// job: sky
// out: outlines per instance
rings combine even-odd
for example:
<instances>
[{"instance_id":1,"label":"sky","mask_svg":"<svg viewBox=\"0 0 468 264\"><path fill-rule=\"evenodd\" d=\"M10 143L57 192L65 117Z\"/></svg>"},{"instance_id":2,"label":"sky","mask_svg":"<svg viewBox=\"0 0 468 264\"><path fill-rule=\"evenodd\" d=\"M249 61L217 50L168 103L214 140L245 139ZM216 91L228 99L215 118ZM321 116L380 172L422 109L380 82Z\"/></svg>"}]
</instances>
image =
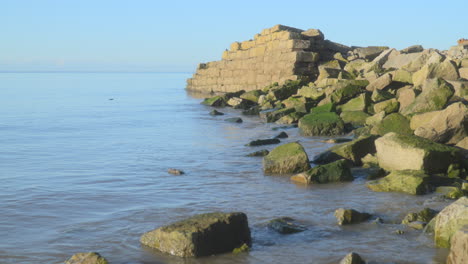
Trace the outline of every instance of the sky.
<instances>
[{"instance_id":1,"label":"sky","mask_svg":"<svg viewBox=\"0 0 468 264\"><path fill-rule=\"evenodd\" d=\"M280 24L302 29L319 28L327 39L351 46L364 46L381 45L401 49L414 44L421 44L426 48L449 49L460 38L468 38L468 0L422 1L418 0L370 1L357 0L351 1L309 1L242 0L230 1L126 0L0 0L0 71L107 71L194 72L198 63L221 59L221 54L232 42L248 40L265 28Z\"/></svg>"}]
</instances>

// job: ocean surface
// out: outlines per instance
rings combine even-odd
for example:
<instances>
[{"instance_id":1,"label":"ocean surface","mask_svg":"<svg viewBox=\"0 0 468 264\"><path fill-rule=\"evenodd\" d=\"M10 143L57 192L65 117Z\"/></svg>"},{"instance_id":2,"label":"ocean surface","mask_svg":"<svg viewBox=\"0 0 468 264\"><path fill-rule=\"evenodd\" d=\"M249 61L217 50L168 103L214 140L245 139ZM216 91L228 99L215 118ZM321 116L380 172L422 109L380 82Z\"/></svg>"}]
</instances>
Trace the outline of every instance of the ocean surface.
<instances>
[{"instance_id":1,"label":"ocean surface","mask_svg":"<svg viewBox=\"0 0 468 264\"><path fill-rule=\"evenodd\" d=\"M232 109L220 109L226 116L209 116L210 108L202 105L200 95L190 94L185 90L185 80L191 74L123 73L0 73L0 264L24 264L61 263L77 252L97 251L114 264L191 263L209 264L220 263L336 263L349 252L355 251L372 263L444 263L447 250L434 248L431 237L398 225L406 213L426 207L440 209L449 203L431 195L417 196L393 193L375 193L365 187L365 175L358 170L354 171L355 181L348 183L317 185L306 187L292 184L287 177L265 176L262 172L262 158L245 157L248 153L265 148L271 149L275 146L247 147L249 141L260 138L269 138L284 130L291 136L281 142L300 141L311 158L331 146L319 137L301 137L295 129L272 130L279 125L263 123L258 117L243 117L242 124L225 123L224 118L240 116L240 112ZM241 211L247 213L253 237L253 249L248 253L236 255L230 254L194 259L177 258L140 246L139 239L142 233L195 214L214 211ZM333 213L340 206L373 213L385 220L384 225L370 222L339 228ZM305 232L289 235L280 235L267 228L266 223L271 219L284 216L292 217L309 228ZM167 174L167 168L183 169L187 174L177 176ZM402 236L394 233L399 229L406 231Z\"/></svg>"}]
</instances>

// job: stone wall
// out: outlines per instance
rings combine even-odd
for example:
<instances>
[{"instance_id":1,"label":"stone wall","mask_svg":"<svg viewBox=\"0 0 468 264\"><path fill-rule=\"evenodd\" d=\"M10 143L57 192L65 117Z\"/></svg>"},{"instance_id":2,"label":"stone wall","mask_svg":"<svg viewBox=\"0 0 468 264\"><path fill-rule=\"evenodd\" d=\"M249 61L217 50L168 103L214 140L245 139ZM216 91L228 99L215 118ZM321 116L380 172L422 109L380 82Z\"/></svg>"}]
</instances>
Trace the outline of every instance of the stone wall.
<instances>
[{"instance_id":1,"label":"stone wall","mask_svg":"<svg viewBox=\"0 0 468 264\"><path fill-rule=\"evenodd\" d=\"M305 77L311 79L317 78L317 63L321 57L327 56L337 51L347 51L347 47L325 40L323 35L319 30L311 29L306 31L281 25L277 25L271 28L263 30L260 34L255 35L253 40L232 43L230 49L225 51L222 56L222 60L199 64L193 77L187 80L187 89L192 91L209 92L232 92L242 90L248 91L262 88L275 82L281 84L288 80L295 80Z\"/></svg>"}]
</instances>

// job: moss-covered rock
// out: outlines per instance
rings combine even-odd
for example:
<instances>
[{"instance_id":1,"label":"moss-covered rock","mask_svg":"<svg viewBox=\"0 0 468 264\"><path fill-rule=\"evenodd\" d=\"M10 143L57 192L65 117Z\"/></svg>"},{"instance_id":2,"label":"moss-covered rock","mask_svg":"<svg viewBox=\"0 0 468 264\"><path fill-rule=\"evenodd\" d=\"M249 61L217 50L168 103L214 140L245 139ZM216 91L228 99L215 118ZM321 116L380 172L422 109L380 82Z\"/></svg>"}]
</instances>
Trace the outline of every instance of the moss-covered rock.
<instances>
[{"instance_id":1,"label":"moss-covered rock","mask_svg":"<svg viewBox=\"0 0 468 264\"><path fill-rule=\"evenodd\" d=\"M298 90L297 95L312 99L314 101L318 101L324 98L325 97L325 93L323 89L317 87L311 83L309 86L304 86L300 89Z\"/></svg>"},{"instance_id":2,"label":"moss-covered rock","mask_svg":"<svg viewBox=\"0 0 468 264\"><path fill-rule=\"evenodd\" d=\"M361 165L361 159L368 154L375 154L376 152L374 141L377 139L377 136L364 136L349 142L334 146L325 152L317 156L312 162L319 164L329 163L341 159L345 159L351 162L356 165Z\"/></svg>"},{"instance_id":3,"label":"moss-covered rock","mask_svg":"<svg viewBox=\"0 0 468 264\"><path fill-rule=\"evenodd\" d=\"M399 108L399 102L394 98L391 99L377 103L374 106L374 111L377 113L384 111L386 115L391 113L398 112Z\"/></svg>"},{"instance_id":4,"label":"moss-covered rock","mask_svg":"<svg viewBox=\"0 0 468 264\"><path fill-rule=\"evenodd\" d=\"M277 147L271 151L268 155L264 157L263 162L263 169L265 173L280 174L286 174L302 172L307 170L310 168L309 159L304 149L300 144L296 142L292 142Z\"/></svg>"},{"instance_id":5,"label":"moss-covered rock","mask_svg":"<svg viewBox=\"0 0 468 264\"><path fill-rule=\"evenodd\" d=\"M452 199L458 199L464 196L464 194L462 190L458 187L454 186L440 186L435 189L436 194L437 193L442 194L445 198Z\"/></svg>"},{"instance_id":6,"label":"moss-covered rock","mask_svg":"<svg viewBox=\"0 0 468 264\"><path fill-rule=\"evenodd\" d=\"M377 113L367 118L365 124L371 126L375 126L380 124L385 117L385 112L382 111L382 112Z\"/></svg>"},{"instance_id":7,"label":"moss-covered rock","mask_svg":"<svg viewBox=\"0 0 468 264\"><path fill-rule=\"evenodd\" d=\"M371 99L374 103L376 103L387 100L394 98L394 95L387 91L383 90L375 90L372 92ZM376 112L378 112L377 110Z\"/></svg>"},{"instance_id":8,"label":"moss-covered rock","mask_svg":"<svg viewBox=\"0 0 468 264\"><path fill-rule=\"evenodd\" d=\"M348 83L343 83L339 85L337 85L336 90L331 94L330 95L331 102L335 103L336 104L340 104L344 103L360 94L360 93L364 92L363 87L350 82L346 82Z\"/></svg>"},{"instance_id":9,"label":"moss-covered rock","mask_svg":"<svg viewBox=\"0 0 468 264\"><path fill-rule=\"evenodd\" d=\"M340 208L336 210L334 214L337 220L338 225L346 225L359 223L368 220L371 216L371 214L367 213L362 213L357 211L353 209L348 209Z\"/></svg>"},{"instance_id":10,"label":"moss-covered rock","mask_svg":"<svg viewBox=\"0 0 468 264\"><path fill-rule=\"evenodd\" d=\"M294 124L298 123L298 122L305 114L306 113L298 112L294 112L282 117L278 120L275 122L278 124Z\"/></svg>"},{"instance_id":11,"label":"moss-covered rock","mask_svg":"<svg viewBox=\"0 0 468 264\"><path fill-rule=\"evenodd\" d=\"M411 227L416 227L416 229L422 229L418 227L423 227L426 225L437 215L438 211L428 208L424 208L424 209L418 212L412 212L407 214L402 221L402 224L407 225ZM411 223L415 223L413 222L418 222L418 225L411 225Z\"/></svg>"},{"instance_id":12,"label":"moss-covered rock","mask_svg":"<svg viewBox=\"0 0 468 264\"><path fill-rule=\"evenodd\" d=\"M251 101L251 102L258 103L259 97L264 94L261 90L253 90L243 93L240 97L240 98Z\"/></svg>"},{"instance_id":13,"label":"moss-covered rock","mask_svg":"<svg viewBox=\"0 0 468 264\"><path fill-rule=\"evenodd\" d=\"M207 98L203 101L200 103L208 106L219 107L224 107L227 105L227 101L226 101L225 97L221 96L215 96L213 97Z\"/></svg>"},{"instance_id":14,"label":"moss-covered rock","mask_svg":"<svg viewBox=\"0 0 468 264\"><path fill-rule=\"evenodd\" d=\"M259 146L263 145L278 144L280 143L280 140L276 138L271 138L273 139L260 139L254 140L245 145L248 146Z\"/></svg>"},{"instance_id":15,"label":"moss-covered rock","mask_svg":"<svg viewBox=\"0 0 468 264\"><path fill-rule=\"evenodd\" d=\"M345 128L344 123L340 117L335 113L330 112L328 113L312 113L306 115L300 119L298 125L301 133L305 136L313 136L340 135L344 133Z\"/></svg>"},{"instance_id":16,"label":"moss-covered rock","mask_svg":"<svg viewBox=\"0 0 468 264\"><path fill-rule=\"evenodd\" d=\"M402 134L409 135L413 134L413 132L410 127L410 121L404 116L398 113L393 113L383 118L381 122L376 124L371 130L371 134L380 135L382 136L388 133L393 132L399 133Z\"/></svg>"},{"instance_id":17,"label":"moss-covered rock","mask_svg":"<svg viewBox=\"0 0 468 264\"><path fill-rule=\"evenodd\" d=\"M271 88L268 93L268 96L275 99L276 100L284 100L293 95L297 93L298 89L303 86L301 85L303 84L301 80L292 81L288 80L290 81L287 81L282 85L274 87Z\"/></svg>"},{"instance_id":18,"label":"moss-covered rock","mask_svg":"<svg viewBox=\"0 0 468 264\"><path fill-rule=\"evenodd\" d=\"M403 83L409 84L413 84L412 75L413 75L412 73L408 71L403 69L400 69L392 73L393 79L393 81Z\"/></svg>"},{"instance_id":19,"label":"moss-covered rock","mask_svg":"<svg viewBox=\"0 0 468 264\"><path fill-rule=\"evenodd\" d=\"M224 121L232 123L242 123L243 121L241 118L237 117L231 117L233 118L228 118L224 120Z\"/></svg>"},{"instance_id":20,"label":"moss-covered rock","mask_svg":"<svg viewBox=\"0 0 468 264\"><path fill-rule=\"evenodd\" d=\"M269 151L265 149L257 151L247 154L246 156L251 157L263 157L269 154Z\"/></svg>"},{"instance_id":21,"label":"moss-covered rock","mask_svg":"<svg viewBox=\"0 0 468 264\"><path fill-rule=\"evenodd\" d=\"M369 93L363 93L358 96L357 97L350 100L346 103L338 107L340 111L344 112L347 111L365 111L369 105L370 103L370 98Z\"/></svg>"},{"instance_id":22,"label":"moss-covered rock","mask_svg":"<svg viewBox=\"0 0 468 264\"><path fill-rule=\"evenodd\" d=\"M447 264L464 264L468 263L468 225L466 225L455 232L451 239L450 253L449 254L447 258Z\"/></svg>"},{"instance_id":23,"label":"moss-covered rock","mask_svg":"<svg viewBox=\"0 0 468 264\"><path fill-rule=\"evenodd\" d=\"M85 253L79 253L75 254L64 263L66 264L108 264L108 261L98 253L96 252L87 252Z\"/></svg>"},{"instance_id":24,"label":"moss-covered rock","mask_svg":"<svg viewBox=\"0 0 468 264\"><path fill-rule=\"evenodd\" d=\"M366 262L366 261L362 259L362 257L358 254L354 252L351 252L342 259L339 263L340 264L365 264Z\"/></svg>"},{"instance_id":25,"label":"moss-covered rock","mask_svg":"<svg viewBox=\"0 0 468 264\"><path fill-rule=\"evenodd\" d=\"M268 227L281 234L291 234L305 231L307 228L297 223L296 223L294 219L289 217L280 217L282 218L277 218L272 220L268 222Z\"/></svg>"},{"instance_id":26,"label":"moss-covered rock","mask_svg":"<svg viewBox=\"0 0 468 264\"><path fill-rule=\"evenodd\" d=\"M460 229L464 226L468 224L468 197L462 197L448 206L443 209L434 219L434 238L435 242L438 247L446 248L450 247L450 242L453 235Z\"/></svg>"},{"instance_id":27,"label":"moss-covered rock","mask_svg":"<svg viewBox=\"0 0 468 264\"><path fill-rule=\"evenodd\" d=\"M309 99L305 97L299 96L292 96L287 99L282 101L282 103L285 107L286 108L294 108L296 112L308 113L312 107L314 103Z\"/></svg>"},{"instance_id":28,"label":"moss-covered rock","mask_svg":"<svg viewBox=\"0 0 468 264\"><path fill-rule=\"evenodd\" d=\"M370 181L366 184L368 188L374 191L381 192L399 192L406 193L414 195L419 195L428 193L431 189L431 181L430 176L421 171L403 170L405 171L392 171L388 176L374 181Z\"/></svg>"},{"instance_id":29,"label":"moss-covered rock","mask_svg":"<svg viewBox=\"0 0 468 264\"><path fill-rule=\"evenodd\" d=\"M319 184L333 182L337 182L352 181L354 178L351 173L348 162L345 160L340 160L324 165L320 165L313 168L305 172L291 176L292 181L304 184L308 184L317 183Z\"/></svg>"},{"instance_id":30,"label":"moss-covered rock","mask_svg":"<svg viewBox=\"0 0 468 264\"><path fill-rule=\"evenodd\" d=\"M251 245L251 240L250 231L248 224L247 216L243 213L223 213L218 212L196 215L190 218L147 232L141 236L140 241L143 245L154 248L173 255L183 257L190 257L207 256L226 252L230 252L244 244Z\"/></svg>"},{"instance_id":31,"label":"moss-covered rock","mask_svg":"<svg viewBox=\"0 0 468 264\"><path fill-rule=\"evenodd\" d=\"M336 108L335 104L331 103L326 103L328 104L325 104L312 108L310 112L315 114L320 113L324 113L335 112Z\"/></svg>"},{"instance_id":32,"label":"moss-covered rock","mask_svg":"<svg viewBox=\"0 0 468 264\"><path fill-rule=\"evenodd\" d=\"M413 74L412 80L415 85L419 85L423 84L426 79L437 78L442 78L446 80L456 80L459 78L459 74L455 65L448 59L440 63L432 63L424 65L421 69Z\"/></svg>"},{"instance_id":33,"label":"moss-covered rock","mask_svg":"<svg viewBox=\"0 0 468 264\"><path fill-rule=\"evenodd\" d=\"M379 165L386 170L390 171L395 170L422 170L431 173L446 173L449 166L453 163L459 163L461 158L459 150L455 148L433 142L429 140L412 135L405 135L394 133L389 133L384 136L376 140L375 143Z\"/></svg>"},{"instance_id":34,"label":"moss-covered rock","mask_svg":"<svg viewBox=\"0 0 468 264\"><path fill-rule=\"evenodd\" d=\"M296 111L295 110L294 108L285 108L281 109L274 109L262 111L259 113L260 117L261 118L268 123L275 122L281 118L282 117L292 113Z\"/></svg>"},{"instance_id":35,"label":"moss-covered rock","mask_svg":"<svg viewBox=\"0 0 468 264\"><path fill-rule=\"evenodd\" d=\"M224 115L224 113L220 112L215 109L213 110L208 114L215 116Z\"/></svg>"},{"instance_id":36,"label":"moss-covered rock","mask_svg":"<svg viewBox=\"0 0 468 264\"><path fill-rule=\"evenodd\" d=\"M454 93L453 86L444 80L442 79L429 79L425 81L422 89L422 93L417 96L413 102L406 107L400 110L400 112L405 115L409 115L417 113L421 113L425 112L441 110L445 107Z\"/></svg>"},{"instance_id":37,"label":"moss-covered rock","mask_svg":"<svg viewBox=\"0 0 468 264\"><path fill-rule=\"evenodd\" d=\"M355 127L364 126L366 123L367 118L371 117L370 116L370 115L362 111L345 111L340 114L341 119L346 123L348 123Z\"/></svg>"}]
</instances>

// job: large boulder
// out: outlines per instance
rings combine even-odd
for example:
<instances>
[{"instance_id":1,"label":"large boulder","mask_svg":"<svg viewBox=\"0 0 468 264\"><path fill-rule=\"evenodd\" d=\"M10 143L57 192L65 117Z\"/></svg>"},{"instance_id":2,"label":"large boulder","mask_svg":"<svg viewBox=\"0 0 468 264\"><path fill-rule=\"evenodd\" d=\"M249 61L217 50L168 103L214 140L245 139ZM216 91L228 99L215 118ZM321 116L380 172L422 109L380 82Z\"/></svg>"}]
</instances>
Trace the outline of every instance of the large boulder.
<instances>
[{"instance_id":1,"label":"large boulder","mask_svg":"<svg viewBox=\"0 0 468 264\"><path fill-rule=\"evenodd\" d=\"M298 142L286 143L288 144L281 145L273 149L268 155L264 157L263 162L263 169L265 173L280 174L285 174L302 172L308 170L310 167L309 160L307 154L304 149Z\"/></svg>"},{"instance_id":2,"label":"large boulder","mask_svg":"<svg viewBox=\"0 0 468 264\"><path fill-rule=\"evenodd\" d=\"M345 128L343 120L335 113L331 112L326 113L314 113L308 114L303 117L299 120L298 126L302 135L307 136L315 136L336 135L340 135L344 133Z\"/></svg>"},{"instance_id":3,"label":"large boulder","mask_svg":"<svg viewBox=\"0 0 468 264\"><path fill-rule=\"evenodd\" d=\"M370 189L377 192L399 192L406 193L414 195L419 195L428 193L431 189L431 177L422 171L403 170L405 171L393 171L385 177L377 180L367 182L366 186Z\"/></svg>"},{"instance_id":4,"label":"large boulder","mask_svg":"<svg viewBox=\"0 0 468 264\"><path fill-rule=\"evenodd\" d=\"M429 140L417 136L397 134L398 133L391 132L376 140L375 143L379 165L384 169L389 171L398 170L422 170L428 173L446 173L448 168L452 163L456 163L460 161L460 151L456 148L433 142Z\"/></svg>"},{"instance_id":5,"label":"large boulder","mask_svg":"<svg viewBox=\"0 0 468 264\"><path fill-rule=\"evenodd\" d=\"M454 93L454 90L451 84L442 79L439 78L435 79L430 79L426 80L422 88L422 93L417 96L414 101L405 108L401 109L401 113L405 115L440 110L444 108L447 104Z\"/></svg>"},{"instance_id":6,"label":"large boulder","mask_svg":"<svg viewBox=\"0 0 468 264\"><path fill-rule=\"evenodd\" d=\"M419 85L423 84L426 79L437 78L441 78L445 80L456 80L460 77L456 67L453 62L449 60L446 60L440 63L435 63L427 64L418 71L414 73L413 77L413 81L414 85Z\"/></svg>"},{"instance_id":7,"label":"large boulder","mask_svg":"<svg viewBox=\"0 0 468 264\"><path fill-rule=\"evenodd\" d=\"M402 224L406 225L410 227L416 227L416 229L421 229L417 227L422 227L426 226L437 214L439 212L429 208L424 208L424 209L418 212L412 212L407 214L402 221Z\"/></svg>"},{"instance_id":8,"label":"large boulder","mask_svg":"<svg viewBox=\"0 0 468 264\"><path fill-rule=\"evenodd\" d=\"M64 263L66 264L108 264L108 261L98 253L96 252L87 252L85 253L79 253L75 254Z\"/></svg>"},{"instance_id":9,"label":"large boulder","mask_svg":"<svg viewBox=\"0 0 468 264\"><path fill-rule=\"evenodd\" d=\"M379 115L376 115L375 118L378 119L373 121L376 122L371 130L371 134L384 136L383 135L391 132L395 132L401 134L410 135L414 134L410 127L410 121L404 116L398 113L393 113L387 116L386 116L379 122L378 122ZM372 120L366 120L366 122L373 123ZM382 111L381 113L386 114Z\"/></svg>"},{"instance_id":10,"label":"large boulder","mask_svg":"<svg viewBox=\"0 0 468 264\"><path fill-rule=\"evenodd\" d=\"M285 108L291 108L295 109L296 112L300 112L307 113L309 112L313 105L313 102L309 99L305 97L299 96L292 96L287 99L281 102L285 106Z\"/></svg>"},{"instance_id":11,"label":"large boulder","mask_svg":"<svg viewBox=\"0 0 468 264\"><path fill-rule=\"evenodd\" d=\"M348 81L346 82L341 82L333 86L334 91L330 94L330 99L332 103L338 104L342 104L355 97L361 93L364 92L363 85L367 85L368 82Z\"/></svg>"},{"instance_id":12,"label":"large boulder","mask_svg":"<svg viewBox=\"0 0 468 264\"><path fill-rule=\"evenodd\" d=\"M338 225L346 225L359 223L365 221L371 217L371 214L367 213L362 213L357 211L353 209L348 209L340 208L336 210L334 214L337 220Z\"/></svg>"},{"instance_id":13,"label":"large boulder","mask_svg":"<svg viewBox=\"0 0 468 264\"><path fill-rule=\"evenodd\" d=\"M240 98L251 101L251 102L258 103L259 99L260 96L264 94L263 93L261 90L253 90L243 93L240 97Z\"/></svg>"},{"instance_id":14,"label":"large boulder","mask_svg":"<svg viewBox=\"0 0 468 264\"><path fill-rule=\"evenodd\" d=\"M251 237L247 217L244 213L237 212L231 213L225 213L218 212L196 215L187 219L147 232L141 236L140 241L142 244L179 257L191 257L208 256L221 253L233 251L234 249L246 244L250 246L251 242Z\"/></svg>"},{"instance_id":15,"label":"large boulder","mask_svg":"<svg viewBox=\"0 0 468 264\"><path fill-rule=\"evenodd\" d=\"M450 252L447 258L447 264L464 264L468 263L468 224L457 231L452 237L451 241Z\"/></svg>"},{"instance_id":16,"label":"large boulder","mask_svg":"<svg viewBox=\"0 0 468 264\"><path fill-rule=\"evenodd\" d=\"M400 111L410 105L414 101L418 94L418 92L411 86L407 86L402 88L397 91L397 98L400 105L399 111Z\"/></svg>"},{"instance_id":17,"label":"large boulder","mask_svg":"<svg viewBox=\"0 0 468 264\"><path fill-rule=\"evenodd\" d=\"M462 103L458 102L449 106L444 110L432 112L433 114L431 119L429 116L427 122L421 123L419 125L415 130L415 135L429 139L436 142L451 144L455 144L468 135L468 108Z\"/></svg>"},{"instance_id":18,"label":"large boulder","mask_svg":"<svg viewBox=\"0 0 468 264\"><path fill-rule=\"evenodd\" d=\"M227 105L226 98L222 96L216 96L208 98L207 98L203 101L200 103L208 106L219 107L223 107Z\"/></svg>"},{"instance_id":19,"label":"large boulder","mask_svg":"<svg viewBox=\"0 0 468 264\"><path fill-rule=\"evenodd\" d=\"M340 118L346 123L348 124L348 123L355 127L364 126L366 123L367 118L368 118L371 116L363 111L345 111L340 114Z\"/></svg>"},{"instance_id":20,"label":"large boulder","mask_svg":"<svg viewBox=\"0 0 468 264\"><path fill-rule=\"evenodd\" d=\"M389 49L389 47L381 46L370 46L366 47L363 47L354 49L352 52L353 54L359 58L365 59L367 61L371 61L381 54L383 51Z\"/></svg>"},{"instance_id":21,"label":"large boulder","mask_svg":"<svg viewBox=\"0 0 468 264\"><path fill-rule=\"evenodd\" d=\"M297 91L297 95L312 99L312 100L317 101L322 99L325 97L325 93L324 90L313 85L313 83L310 83L309 86L304 86L300 89Z\"/></svg>"},{"instance_id":22,"label":"large boulder","mask_svg":"<svg viewBox=\"0 0 468 264\"><path fill-rule=\"evenodd\" d=\"M387 100L374 104L374 112L377 113L384 111L386 115L387 114L394 113L394 112L398 112L399 108L399 102L394 98Z\"/></svg>"},{"instance_id":23,"label":"large boulder","mask_svg":"<svg viewBox=\"0 0 468 264\"><path fill-rule=\"evenodd\" d=\"M313 161L314 163L321 164L329 163L337 160L344 159L350 161L354 164L358 166L362 164L361 159L368 154L375 154L376 151L374 142L377 138L377 136L362 136L355 140L338 145L332 147L325 152L318 155Z\"/></svg>"},{"instance_id":24,"label":"large boulder","mask_svg":"<svg viewBox=\"0 0 468 264\"><path fill-rule=\"evenodd\" d=\"M320 165L313 168L305 172L297 174L291 177L292 181L304 184L319 183L319 184L333 182L337 182L352 181L354 178L351 173L347 160L340 160L324 165Z\"/></svg>"},{"instance_id":25,"label":"large boulder","mask_svg":"<svg viewBox=\"0 0 468 264\"><path fill-rule=\"evenodd\" d=\"M267 122L275 122L284 116L285 116L294 112L295 112L295 108L283 108L281 109L273 109L261 111L259 114L261 119L262 119Z\"/></svg>"},{"instance_id":26,"label":"large boulder","mask_svg":"<svg viewBox=\"0 0 468 264\"><path fill-rule=\"evenodd\" d=\"M370 103L370 97L368 93L363 93L357 97L350 100L346 103L340 106L339 108L342 112L349 111L365 111Z\"/></svg>"},{"instance_id":27,"label":"large boulder","mask_svg":"<svg viewBox=\"0 0 468 264\"><path fill-rule=\"evenodd\" d=\"M468 197L462 197L448 206L443 209L433 220L434 235L435 242L438 247L449 248L451 239L454 234L461 228L466 225L468 225Z\"/></svg>"},{"instance_id":28,"label":"large boulder","mask_svg":"<svg viewBox=\"0 0 468 264\"><path fill-rule=\"evenodd\" d=\"M351 252L342 259L339 263L340 264L364 264L366 263L359 254L355 253L356 252Z\"/></svg>"},{"instance_id":29,"label":"large boulder","mask_svg":"<svg viewBox=\"0 0 468 264\"><path fill-rule=\"evenodd\" d=\"M389 86L392 82L392 75L388 73L386 73L370 83L366 88L367 91L382 90Z\"/></svg>"}]
</instances>

